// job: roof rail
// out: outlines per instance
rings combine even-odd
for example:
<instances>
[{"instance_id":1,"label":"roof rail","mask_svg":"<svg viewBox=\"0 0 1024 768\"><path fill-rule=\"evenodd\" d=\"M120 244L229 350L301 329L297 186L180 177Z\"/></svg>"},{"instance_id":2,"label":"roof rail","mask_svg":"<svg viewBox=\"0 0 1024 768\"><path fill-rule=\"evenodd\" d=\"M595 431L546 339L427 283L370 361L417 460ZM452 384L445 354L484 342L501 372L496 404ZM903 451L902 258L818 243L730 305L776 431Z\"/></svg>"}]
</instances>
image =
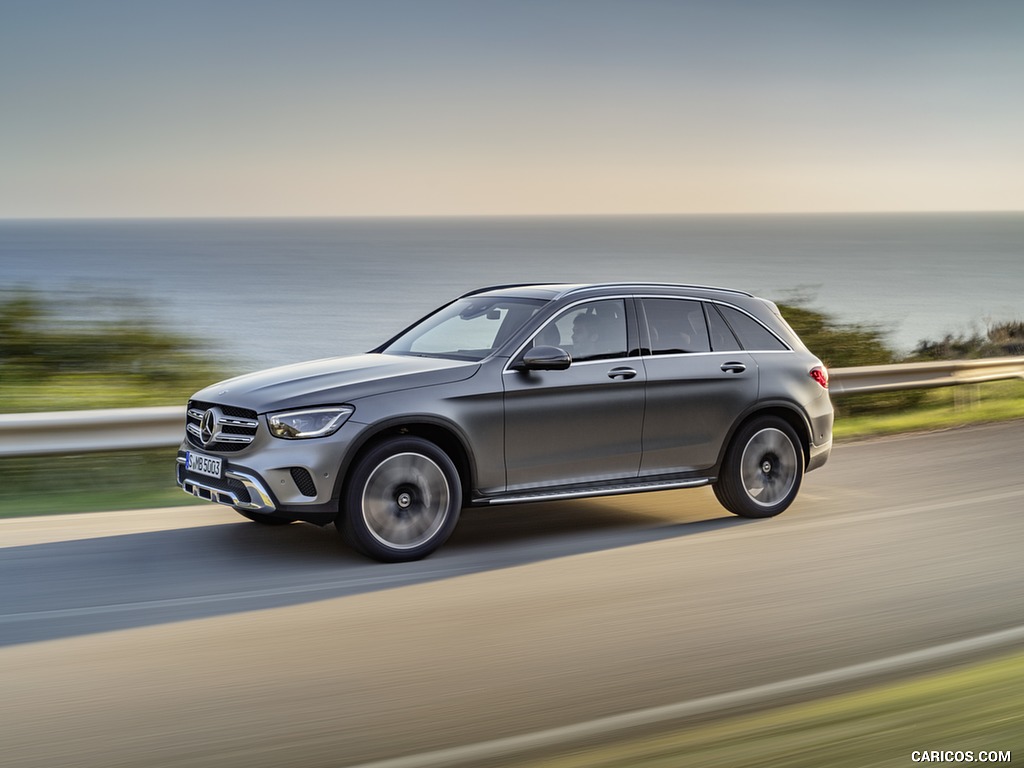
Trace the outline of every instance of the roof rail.
<instances>
[{"instance_id":1,"label":"roof rail","mask_svg":"<svg viewBox=\"0 0 1024 768\"><path fill-rule=\"evenodd\" d=\"M594 283L585 285L575 286L566 291L567 294L589 289L607 287L611 288L627 286L633 288L653 287L694 289L724 292L753 298L754 294L742 290L708 285L642 281L644 282L626 282Z\"/></svg>"},{"instance_id":2,"label":"roof rail","mask_svg":"<svg viewBox=\"0 0 1024 768\"><path fill-rule=\"evenodd\" d=\"M528 287L542 285L551 285L551 283L537 282L533 283L522 283L500 284L486 286L472 290L461 295L459 298L463 298L491 291L513 288Z\"/></svg>"},{"instance_id":3,"label":"roof rail","mask_svg":"<svg viewBox=\"0 0 1024 768\"><path fill-rule=\"evenodd\" d=\"M641 282L619 281L617 282L589 283L560 283L544 282L501 284L478 288L464 294L459 298L464 298L488 292L513 288L544 286L555 288L564 287L560 295L568 295L597 288L610 288L627 287L633 289L649 287L707 290L733 294L752 298L754 294L742 290L709 285L643 281Z\"/></svg>"}]
</instances>

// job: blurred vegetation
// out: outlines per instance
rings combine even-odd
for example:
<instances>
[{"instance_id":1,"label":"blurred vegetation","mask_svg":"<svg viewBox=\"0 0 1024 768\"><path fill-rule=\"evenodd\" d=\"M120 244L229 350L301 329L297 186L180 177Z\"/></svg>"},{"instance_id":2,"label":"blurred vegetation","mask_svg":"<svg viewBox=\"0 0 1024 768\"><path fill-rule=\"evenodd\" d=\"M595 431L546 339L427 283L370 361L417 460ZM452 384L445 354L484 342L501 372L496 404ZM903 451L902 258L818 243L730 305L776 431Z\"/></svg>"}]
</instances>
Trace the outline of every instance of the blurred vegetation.
<instances>
[{"instance_id":1,"label":"blurred vegetation","mask_svg":"<svg viewBox=\"0 0 1024 768\"><path fill-rule=\"evenodd\" d=\"M227 375L196 346L194 341L160 328L141 304L125 299L49 299L29 289L0 293L0 399L4 413L173 404L181 403L194 391Z\"/></svg>"},{"instance_id":2,"label":"blurred vegetation","mask_svg":"<svg viewBox=\"0 0 1024 768\"><path fill-rule=\"evenodd\" d=\"M898 362L897 355L888 345L885 330L877 326L841 323L826 313L809 307L802 303L778 304L781 313L811 351L823 361L828 368L891 364Z\"/></svg>"},{"instance_id":3,"label":"blurred vegetation","mask_svg":"<svg viewBox=\"0 0 1024 768\"><path fill-rule=\"evenodd\" d=\"M227 374L190 339L161 328L142 304L126 298L47 296L28 290L0 292L0 410L10 413L183 404L193 392ZM174 485L176 448L141 451L44 457L0 457L0 516L141 508L194 503Z\"/></svg>"},{"instance_id":4,"label":"blurred vegetation","mask_svg":"<svg viewBox=\"0 0 1024 768\"><path fill-rule=\"evenodd\" d=\"M948 334L940 341L921 340L908 360L911 361L926 361L1024 355L1024 321L1012 321L989 324L985 336L975 333L969 336Z\"/></svg>"}]
</instances>

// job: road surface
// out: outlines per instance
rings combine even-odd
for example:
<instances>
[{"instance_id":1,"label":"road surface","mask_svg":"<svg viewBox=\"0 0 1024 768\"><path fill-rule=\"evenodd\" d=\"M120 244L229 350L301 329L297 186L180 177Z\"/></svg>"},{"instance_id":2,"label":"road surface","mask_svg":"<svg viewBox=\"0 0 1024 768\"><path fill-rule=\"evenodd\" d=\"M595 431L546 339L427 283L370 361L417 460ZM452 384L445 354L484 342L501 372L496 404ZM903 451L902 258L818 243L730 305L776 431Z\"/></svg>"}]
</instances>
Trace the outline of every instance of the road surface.
<instances>
[{"instance_id":1,"label":"road surface","mask_svg":"<svg viewBox=\"0 0 1024 768\"><path fill-rule=\"evenodd\" d=\"M764 685L909 653L1024 625L1024 421L1008 424L838 445L828 466L807 476L797 504L776 520L746 521L725 514L708 489L468 511L450 543L424 562L399 565L374 564L345 549L332 527L263 528L215 506L0 521L0 766L346 766L505 738Z\"/></svg>"}]
</instances>

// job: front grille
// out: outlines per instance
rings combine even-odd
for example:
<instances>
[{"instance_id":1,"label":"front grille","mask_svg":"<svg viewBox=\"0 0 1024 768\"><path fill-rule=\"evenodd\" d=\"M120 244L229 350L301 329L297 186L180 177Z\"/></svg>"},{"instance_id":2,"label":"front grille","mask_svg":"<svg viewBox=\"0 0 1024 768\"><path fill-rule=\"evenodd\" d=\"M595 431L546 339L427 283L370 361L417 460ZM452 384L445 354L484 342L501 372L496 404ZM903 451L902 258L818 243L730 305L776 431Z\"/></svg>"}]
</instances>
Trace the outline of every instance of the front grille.
<instances>
[{"instance_id":1,"label":"front grille","mask_svg":"<svg viewBox=\"0 0 1024 768\"><path fill-rule=\"evenodd\" d=\"M257 413L251 410L232 406L193 401L188 404L186 423L186 434L189 443L198 448L220 452L234 452L241 451L253 442L258 426ZM214 413L204 429L204 420L211 409Z\"/></svg>"}]
</instances>

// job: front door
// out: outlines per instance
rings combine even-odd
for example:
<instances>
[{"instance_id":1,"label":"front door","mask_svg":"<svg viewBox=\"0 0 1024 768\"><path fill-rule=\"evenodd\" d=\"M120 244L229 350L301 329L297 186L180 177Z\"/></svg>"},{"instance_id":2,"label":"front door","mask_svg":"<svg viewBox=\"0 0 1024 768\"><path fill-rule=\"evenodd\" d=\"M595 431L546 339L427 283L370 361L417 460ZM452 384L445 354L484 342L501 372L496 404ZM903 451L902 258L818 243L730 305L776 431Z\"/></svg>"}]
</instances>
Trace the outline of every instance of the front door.
<instances>
[{"instance_id":1,"label":"front door","mask_svg":"<svg viewBox=\"0 0 1024 768\"><path fill-rule=\"evenodd\" d=\"M543 345L561 347L572 355L572 364L564 371L509 371L504 372L507 489L513 491L536 487L583 484L636 478L640 464L643 428L645 373L638 357L629 353L633 347L626 310L631 303L623 299L591 300L568 308L544 325L527 347Z\"/></svg>"}]
</instances>

